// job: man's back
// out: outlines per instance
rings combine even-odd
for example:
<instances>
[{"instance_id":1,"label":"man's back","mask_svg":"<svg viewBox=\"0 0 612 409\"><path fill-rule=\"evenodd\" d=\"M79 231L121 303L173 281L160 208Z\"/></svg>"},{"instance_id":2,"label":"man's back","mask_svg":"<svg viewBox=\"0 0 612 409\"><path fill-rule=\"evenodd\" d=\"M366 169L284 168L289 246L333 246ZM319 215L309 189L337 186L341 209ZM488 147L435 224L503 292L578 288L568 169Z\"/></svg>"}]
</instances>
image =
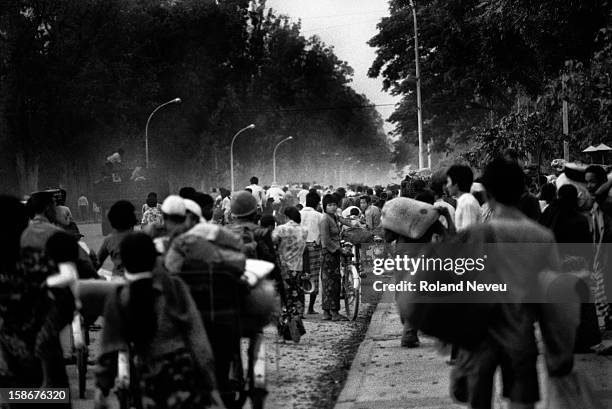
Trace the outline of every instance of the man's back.
<instances>
[{"instance_id":1,"label":"man's back","mask_svg":"<svg viewBox=\"0 0 612 409\"><path fill-rule=\"evenodd\" d=\"M273 186L268 189L267 196L268 198L272 198L274 201L274 203L280 203L283 198L284 198L285 194L285 193L280 187L276 186Z\"/></svg>"},{"instance_id":2,"label":"man's back","mask_svg":"<svg viewBox=\"0 0 612 409\"><path fill-rule=\"evenodd\" d=\"M560 259L552 232L526 217L517 209L513 209L509 215L496 216L487 224L471 225L457 236L456 240L462 244L483 245L488 257L486 262L487 270L495 274L497 282L507 284L508 291L504 295L507 302L500 305L499 317L490 324L489 333L493 339L505 349L521 354L537 354L533 329L533 324L537 316L537 305L527 302L536 299L537 291L540 286L538 273L545 270L560 271Z\"/></svg>"},{"instance_id":3,"label":"man's back","mask_svg":"<svg viewBox=\"0 0 612 409\"><path fill-rule=\"evenodd\" d=\"M300 204L304 207L306 207L306 196L309 192L307 189L303 189L298 192L297 196L299 203Z\"/></svg>"},{"instance_id":4,"label":"man's back","mask_svg":"<svg viewBox=\"0 0 612 409\"><path fill-rule=\"evenodd\" d=\"M305 227L308 231L307 242L313 242L320 243L320 235L319 224L321 219L323 215L310 207L306 207L300 212L301 218L301 225Z\"/></svg>"},{"instance_id":5,"label":"man's back","mask_svg":"<svg viewBox=\"0 0 612 409\"><path fill-rule=\"evenodd\" d=\"M21 248L32 248L40 251L44 251L47 242L50 237L57 232L61 231L61 229L55 225L51 223L45 217L36 216L30 223L28 227L24 231L21 236L20 242Z\"/></svg>"},{"instance_id":6,"label":"man's back","mask_svg":"<svg viewBox=\"0 0 612 409\"><path fill-rule=\"evenodd\" d=\"M379 227L381 220L381 212L379 208L373 205L369 205L365 212L365 218L366 224L368 229L373 230Z\"/></svg>"},{"instance_id":7,"label":"man's back","mask_svg":"<svg viewBox=\"0 0 612 409\"><path fill-rule=\"evenodd\" d=\"M265 199L265 193L263 189L263 188L256 184L252 184L246 187L251 190L253 195L257 201L257 205L261 208Z\"/></svg>"},{"instance_id":8,"label":"man's back","mask_svg":"<svg viewBox=\"0 0 612 409\"><path fill-rule=\"evenodd\" d=\"M455 213L455 223L458 231L466 228L471 225L476 224L481 222L481 209L479 203L473 195L469 193L463 193L458 198Z\"/></svg>"}]
</instances>

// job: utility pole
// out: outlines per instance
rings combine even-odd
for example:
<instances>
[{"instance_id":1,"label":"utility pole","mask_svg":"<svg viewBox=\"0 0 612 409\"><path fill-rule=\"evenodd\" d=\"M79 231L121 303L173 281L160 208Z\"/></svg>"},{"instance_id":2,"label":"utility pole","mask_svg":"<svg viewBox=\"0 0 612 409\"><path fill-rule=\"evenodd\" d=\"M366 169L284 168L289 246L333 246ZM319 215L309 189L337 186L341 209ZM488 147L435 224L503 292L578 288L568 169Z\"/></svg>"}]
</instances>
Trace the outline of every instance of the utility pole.
<instances>
[{"instance_id":1,"label":"utility pole","mask_svg":"<svg viewBox=\"0 0 612 409\"><path fill-rule=\"evenodd\" d=\"M414 0L410 0L410 5L412 9L414 25L414 34L415 66L417 85L416 83L417 101L418 129L418 138L419 160L419 169L424 168L424 152L422 128L422 116L421 93L421 82L419 60L418 33L416 6Z\"/></svg>"},{"instance_id":2,"label":"utility pole","mask_svg":"<svg viewBox=\"0 0 612 409\"><path fill-rule=\"evenodd\" d=\"M569 162L569 141L568 143L569 135L569 130L568 107L568 103L566 98L564 97L562 105L563 134L564 135L563 148L563 157L566 162ZM563 88L564 92L566 90L567 74L563 74L562 78Z\"/></svg>"}]
</instances>

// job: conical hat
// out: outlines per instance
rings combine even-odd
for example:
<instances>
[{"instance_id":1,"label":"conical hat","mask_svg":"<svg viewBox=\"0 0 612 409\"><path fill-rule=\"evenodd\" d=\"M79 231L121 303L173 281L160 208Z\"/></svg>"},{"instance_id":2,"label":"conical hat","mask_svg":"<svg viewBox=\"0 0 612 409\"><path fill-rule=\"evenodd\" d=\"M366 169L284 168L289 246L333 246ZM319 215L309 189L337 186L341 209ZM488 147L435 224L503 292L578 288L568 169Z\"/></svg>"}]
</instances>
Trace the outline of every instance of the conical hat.
<instances>
[{"instance_id":1,"label":"conical hat","mask_svg":"<svg viewBox=\"0 0 612 409\"><path fill-rule=\"evenodd\" d=\"M439 217L439 213L432 205L412 199L403 197L400 197L386 202L382 210L381 223L384 228L411 239L417 239L421 238Z\"/></svg>"}]
</instances>

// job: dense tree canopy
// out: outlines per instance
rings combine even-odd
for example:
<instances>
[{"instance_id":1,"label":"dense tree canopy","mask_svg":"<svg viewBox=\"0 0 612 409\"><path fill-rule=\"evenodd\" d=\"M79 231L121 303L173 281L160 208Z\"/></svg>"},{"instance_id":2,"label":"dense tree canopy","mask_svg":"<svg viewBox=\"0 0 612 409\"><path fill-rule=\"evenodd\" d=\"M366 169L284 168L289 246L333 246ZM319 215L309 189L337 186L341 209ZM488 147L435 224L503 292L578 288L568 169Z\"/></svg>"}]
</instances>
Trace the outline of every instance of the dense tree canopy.
<instances>
[{"instance_id":1,"label":"dense tree canopy","mask_svg":"<svg viewBox=\"0 0 612 409\"><path fill-rule=\"evenodd\" d=\"M472 136L474 127L494 125L514 108L518 99L535 99L544 93L551 78L556 77L569 59L584 64L588 63L597 47L595 40L599 30L607 24L612 4L606 0L569 1L565 0L522 1L500 0L416 0L416 6L419 28L419 42L423 100L424 130L425 139L433 138L438 150L446 149ZM416 141L416 116L412 11L409 0L390 0L391 15L378 23L379 33L370 40L370 45L377 48L377 56L369 72L371 77L383 76L386 89L404 98L390 119L396 124L396 131L405 143L412 144Z\"/></svg>"},{"instance_id":2,"label":"dense tree canopy","mask_svg":"<svg viewBox=\"0 0 612 409\"><path fill-rule=\"evenodd\" d=\"M317 165L328 159L320 152L349 153L365 161L388 160L388 150L381 119L365 96L356 93L350 86L352 69L316 37L306 38L300 34L300 26L266 8L265 1L229 0L225 1L103 0L7 0L0 5L0 140L10 165L16 166L21 194L48 184L63 183L82 190L88 185L74 175L90 175L89 182L96 178L104 157L123 146L130 166L144 163L144 125L153 108L178 96L183 104L168 106L156 114L149 127L150 157L152 166L167 168L175 183L201 186L228 185L229 142L236 131L253 122L257 126L236 149L237 182L242 185L253 173L271 179L271 154L275 143L290 134L296 139L283 148L284 179L320 178L324 175Z\"/></svg>"},{"instance_id":3,"label":"dense tree canopy","mask_svg":"<svg viewBox=\"0 0 612 409\"><path fill-rule=\"evenodd\" d=\"M568 139L574 158L589 160L579 154L587 145L612 142L612 78L612 26L601 30L596 41L597 47L591 59L586 63L568 60L562 73L548 81L541 95L512 111L493 126L476 128L473 147L465 156L470 162L476 165L490 159L503 149L509 147L514 148L526 158L528 153L536 155L535 161L540 164L543 153L550 158L562 158L563 133L561 113L563 101L568 101L568 116L570 127Z\"/></svg>"}]
</instances>

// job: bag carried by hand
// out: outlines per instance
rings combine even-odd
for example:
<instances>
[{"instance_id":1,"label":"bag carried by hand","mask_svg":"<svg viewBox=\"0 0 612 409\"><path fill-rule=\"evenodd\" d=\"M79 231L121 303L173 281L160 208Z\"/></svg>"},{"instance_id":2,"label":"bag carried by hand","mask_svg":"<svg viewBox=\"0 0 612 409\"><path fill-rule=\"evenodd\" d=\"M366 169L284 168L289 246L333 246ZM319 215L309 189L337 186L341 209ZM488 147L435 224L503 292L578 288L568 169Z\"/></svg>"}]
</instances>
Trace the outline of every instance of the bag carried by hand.
<instances>
[{"instance_id":1,"label":"bag carried by hand","mask_svg":"<svg viewBox=\"0 0 612 409\"><path fill-rule=\"evenodd\" d=\"M470 294L470 298L466 300L467 294L437 291L435 292L419 291L419 282L423 280L429 283L456 284L463 280L465 289L465 282L474 279L480 283L484 283L488 281L495 282L495 270L487 265L486 274L466 271L463 275L457 275L453 272L437 269L419 270L413 275L406 275L400 279L416 283L416 291L398 292L396 299L402 320L407 320L413 328L419 329L423 333L436 338L444 342L468 349L476 347L485 338L490 321L494 320L497 312L497 304L491 302L490 298ZM475 243L468 246L464 245L458 247L445 243L430 245L424 255L424 259L438 259L457 258L456 249L460 249L462 258L476 258L481 256L484 247ZM492 228L488 228L487 236L493 236ZM486 241L494 242L493 237Z\"/></svg>"}]
</instances>

